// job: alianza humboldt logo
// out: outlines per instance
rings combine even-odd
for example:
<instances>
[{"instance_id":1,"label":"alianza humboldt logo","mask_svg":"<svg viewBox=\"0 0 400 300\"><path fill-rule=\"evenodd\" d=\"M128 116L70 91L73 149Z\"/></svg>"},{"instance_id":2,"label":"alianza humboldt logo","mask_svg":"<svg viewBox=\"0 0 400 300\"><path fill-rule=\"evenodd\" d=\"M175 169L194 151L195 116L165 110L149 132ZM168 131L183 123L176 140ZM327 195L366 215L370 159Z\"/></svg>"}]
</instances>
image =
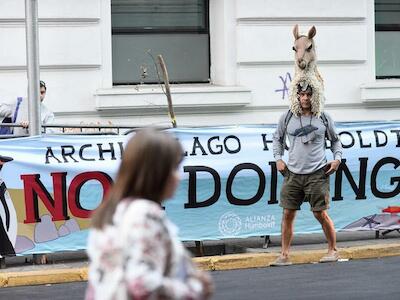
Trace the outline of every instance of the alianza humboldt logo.
<instances>
[{"instance_id":1,"label":"alianza humboldt logo","mask_svg":"<svg viewBox=\"0 0 400 300\"><path fill-rule=\"evenodd\" d=\"M219 230L222 235L227 236L234 236L240 233L242 226L242 222L239 216L233 212L226 212L220 217L219 222Z\"/></svg>"},{"instance_id":2,"label":"alianza humboldt logo","mask_svg":"<svg viewBox=\"0 0 400 300\"><path fill-rule=\"evenodd\" d=\"M276 225L275 215L253 215L251 216L247 216L244 220L244 230L253 230L251 231L258 230L267 230L275 227Z\"/></svg>"},{"instance_id":3,"label":"alianza humboldt logo","mask_svg":"<svg viewBox=\"0 0 400 300\"><path fill-rule=\"evenodd\" d=\"M257 215L243 216L241 219L238 215L231 211L229 211L222 215L219 220L219 230L222 235L227 236L236 236L242 231L246 232L251 231L259 231L270 230L276 226L276 221L274 215Z\"/></svg>"}]
</instances>

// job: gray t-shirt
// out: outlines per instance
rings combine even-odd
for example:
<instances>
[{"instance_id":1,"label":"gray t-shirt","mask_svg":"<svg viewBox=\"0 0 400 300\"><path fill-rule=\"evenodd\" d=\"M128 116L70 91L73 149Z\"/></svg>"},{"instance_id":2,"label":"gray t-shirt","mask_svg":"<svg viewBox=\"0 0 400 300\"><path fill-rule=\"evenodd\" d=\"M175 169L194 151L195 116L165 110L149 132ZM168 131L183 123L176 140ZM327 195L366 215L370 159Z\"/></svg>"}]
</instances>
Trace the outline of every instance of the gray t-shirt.
<instances>
[{"instance_id":1,"label":"gray t-shirt","mask_svg":"<svg viewBox=\"0 0 400 300\"><path fill-rule=\"evenodd\" d=\"M286 129L286 137L289 141L289 158L287 164L288 169L292 172L298 174L310 174L325 166L327 162L326 154L325 139L327 129L329 132L329 136L332 137L331 144L331 150L335 159L341 160L342 156L342 146L340 141L337 136L334 122L328 114L324 113L328 122L328 128L326 128L322 119L315 116L302 116L292 115ZM284 142L282 138L285 134L285 119L288 113L286 111L280 118L277 128L273 136L273 153L276 160L282 159L284 152Z\"/></svg>"}]
</instances>

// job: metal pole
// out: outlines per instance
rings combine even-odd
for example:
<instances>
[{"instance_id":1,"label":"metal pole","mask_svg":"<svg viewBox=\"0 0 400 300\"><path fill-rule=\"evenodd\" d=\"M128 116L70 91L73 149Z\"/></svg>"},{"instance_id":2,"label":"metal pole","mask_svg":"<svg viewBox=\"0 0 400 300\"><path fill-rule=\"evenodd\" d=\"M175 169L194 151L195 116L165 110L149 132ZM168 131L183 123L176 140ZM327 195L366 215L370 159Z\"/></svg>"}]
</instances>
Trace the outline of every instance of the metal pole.
<instances>
[{"instance_id":1,"label":"metal pole","mask_svg":"<svg viewBox=\"0 0 400 300\"><path fill-rule=\"evenodd\" d=\"M25 0L26 37L27 72L28 82L28 97L29 119L29 132L30 136L41 134L40 101L40 82L39 84L40 76L39 53L38 24L38 4L37 0Z\"/></svg>"}]
</instances>

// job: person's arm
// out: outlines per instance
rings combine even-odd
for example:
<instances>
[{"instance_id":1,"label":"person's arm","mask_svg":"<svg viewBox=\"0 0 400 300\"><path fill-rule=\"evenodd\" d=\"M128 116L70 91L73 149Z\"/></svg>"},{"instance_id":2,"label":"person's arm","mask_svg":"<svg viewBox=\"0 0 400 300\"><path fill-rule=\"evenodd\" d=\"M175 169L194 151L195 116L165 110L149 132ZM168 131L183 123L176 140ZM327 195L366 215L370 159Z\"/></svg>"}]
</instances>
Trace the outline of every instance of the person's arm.
<instances>
[{"instance_id":1,"label":"person's arm","mask_svg":"<svg viewBox=\"0 0 400 300\"><path fill-rule=\"evenodd\" d=\"M333 120L329 115L325 113L326 116L328 121L328 127L327 129L329 133L328 136L332 139L330 140L331 144L331 150L333 154L333 160L327 163L327 169L326 174L329 175L335 172L338 168L341 162L343 150L341 142L336 130L335 124Z\"/></svg>"},{"instance_id":2,"label":"person's arm","mask_svg":"<svg viewBox=\"0 0 400 300\"><path fill-rule=\"evenodd\" d=\"M43 125L51 124L54 123L54 113L50 110L43 104L42 105L42 110L41 115L42 113L42 119ZM46 128L45 133L49 134L56 133L56 132L55 128Z\"/></svg>"},{"instance_id":3,"label":"person's arm","mask_svg":"<svg viewBox=\"0 0 400 300\"><path fill-rule=\"evenodd\" d=\"M54 114L53 112L49 112L46 116L45 121L44 119L44 124L50 124L54 122Z\"/></svg>"},{"instance_id":4,"label":"person's arm","mask_svg":"<svg viewBox=\"0 0 400 300\"><path fill-rule=\"evenodd\" d=\"M148 211L143 214L138 214L132 223L132 229L129 235L130 254L126 266L126 277L128 290L133 299L150 298L161 295L166 299L204 299L202 278L198 277L190 277L185 280L165 276L166 271L170 266L171 262L171 242L161 216Z\"/></svg>"},{"instance_id":5,"label":"person's arm","mask_svg":"<svg viewBox=\"0 0 400 300\"><path fill-rule=\"evenodd\" d=\"M4 118L8 117L12 117L12 105L7 103L0 103L0 117Z\"/></svg>"},{"instance_id":6,"label":"person's arm","mask_svg":"<svg viewBox=\"0 0 400 300\"><path fill-rule=\"evenodd\" d=\"M286 114L283 114L280 118L275 131L273 135L273 155L276 161L277 165L277 170L282 173L286 167L286 165L282 158L284 154L285 146L285 122Z\"/></svg>"}]
</instances>

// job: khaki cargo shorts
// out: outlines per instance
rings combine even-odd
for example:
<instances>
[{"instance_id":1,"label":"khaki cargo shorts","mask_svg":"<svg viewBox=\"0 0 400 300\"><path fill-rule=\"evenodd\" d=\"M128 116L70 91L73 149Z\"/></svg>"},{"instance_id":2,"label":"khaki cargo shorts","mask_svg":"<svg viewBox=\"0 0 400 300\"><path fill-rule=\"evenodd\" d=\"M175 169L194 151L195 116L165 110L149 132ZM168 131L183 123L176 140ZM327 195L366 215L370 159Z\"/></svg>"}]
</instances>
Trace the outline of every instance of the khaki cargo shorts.
<instances>
[{"instance_id":1,"label":"khaki cargo shorts","mask_svg":"<svg viewBox=\"0 0 400 300\"><path fill-rule=\"evenodd\" d=\"M280 206L287 209L300 210L300 207L303 202L309 202L311 207L311 211L321 211L329 208L329 176L325 175L324 167L310 174L297 174L290 172L287 167L283 173L284 177L284 181L282 186L280 200Z\"/></svg>"}]
</instances>

